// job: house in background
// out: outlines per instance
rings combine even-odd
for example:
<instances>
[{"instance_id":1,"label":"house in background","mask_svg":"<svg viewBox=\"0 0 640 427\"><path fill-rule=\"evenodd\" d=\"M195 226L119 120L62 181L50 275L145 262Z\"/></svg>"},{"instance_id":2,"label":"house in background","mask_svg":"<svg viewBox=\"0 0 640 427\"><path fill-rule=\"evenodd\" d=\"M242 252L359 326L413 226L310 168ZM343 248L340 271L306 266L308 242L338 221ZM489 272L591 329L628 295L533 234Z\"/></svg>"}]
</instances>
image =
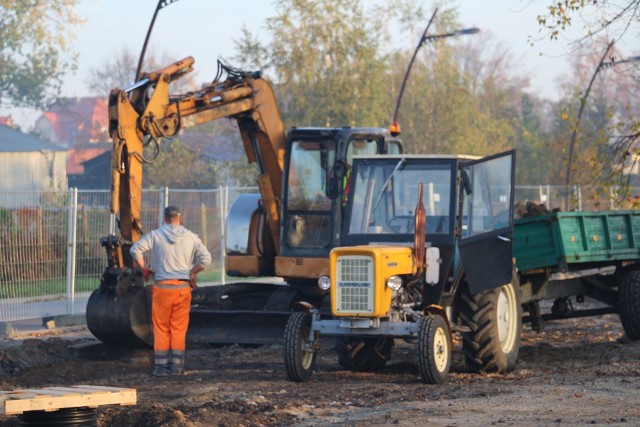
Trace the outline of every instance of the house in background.
<instances>
[{"instance_id":1,"label":"house in background","mask_svg":"<svg viewBox=\"0 0 640 427\"><path fill-rule=\"evenodd\" d=\"M68 190L66 167L69 154L69 150L46 141L32 135L25 134L9 127L0 125L0 169L2 173L2 179L0 179L0 192L10 192L20 195L15 197L6 194L0 201L3 208L13 207L17 205L30 205L37 206L39 202L38 195L28 193L37 191Z\"/></svg>"},{"instance_id":2,"label":"house in background","mask_svg":"<svg viewBox=\"0 0 640 427\"><path fill-rule=\"evenodd\" d=\"M44 112L37 120L34 126L34 132L55 145L69 149L66 171L69 177L69 186L81 189L91 189L95 188L94 178L85 171L84 163L106 153L111 150L111 140L108 133L108 100L103 97L81 97L77 98L64 98L49 110Z\"/></svg>"},{"instance_id":3,"label":"house in background","mask_svg":"<svg viewBox=\"0 0 640 427\"><path fill-rule=\"evenodd\" d=\"M84 190L107 190L111 188L111 146L98 155L89 158L79 163L80 170L74 173L68 172L68 178L69 186Z\"/></svg>"},{"instance_id":4,"label":"house in background","mask_svg":"<svg viewBox=\"0 0 640 427\"><path fill-rule=\"evenodd\" d=\"M33 131L44 139L62 147L71 148L80 145L110 141L108 130L108 100L103 97L80 97L76 98L64 98L49 110L44 112L36 121Z\"/></svg>"},{"instance_id":5,"label":"house in background","mask_svg":"<svg viewBox=\"0 0 640 427\"><path fill-rule=\"evenodd\" d=\"M14 124L12 119L11 116L0 116L0 126L6 126L12 128L14 127Z\"/></svg>"}]
</instances>

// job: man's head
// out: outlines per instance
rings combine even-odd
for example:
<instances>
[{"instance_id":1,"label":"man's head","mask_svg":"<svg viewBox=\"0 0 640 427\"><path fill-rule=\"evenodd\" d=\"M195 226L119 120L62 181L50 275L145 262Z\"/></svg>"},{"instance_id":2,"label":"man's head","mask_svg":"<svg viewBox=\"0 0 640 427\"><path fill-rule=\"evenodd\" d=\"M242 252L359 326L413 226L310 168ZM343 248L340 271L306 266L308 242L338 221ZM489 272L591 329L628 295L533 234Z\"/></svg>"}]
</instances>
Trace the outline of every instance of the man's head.
<instances>
[{"instance_id":1,"label":"man's head","mask_svg":"<svg viewBox=\"0 0 640 427\"><path fill-rule=\"evenodd\" d=\"M164 210L164 217L165 223L170 224L180 224L182 219L182 216L180 210L177 206L167 206Z\"/></svg>"}]
</instances>

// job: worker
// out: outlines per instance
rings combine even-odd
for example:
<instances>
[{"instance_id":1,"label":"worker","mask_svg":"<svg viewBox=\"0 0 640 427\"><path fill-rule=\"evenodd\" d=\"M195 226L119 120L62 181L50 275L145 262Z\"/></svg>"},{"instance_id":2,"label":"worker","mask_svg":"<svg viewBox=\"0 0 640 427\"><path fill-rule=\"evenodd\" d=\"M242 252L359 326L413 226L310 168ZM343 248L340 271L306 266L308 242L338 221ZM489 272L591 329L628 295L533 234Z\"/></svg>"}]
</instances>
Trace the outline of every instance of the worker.
<instances>
[{"instance_id":1,"label":"worker","mask_svg":"<svg viewBox=\"0 0 640 427\"><path fill-rule=\"evenodd\" d=\"M186 342L186 335L189 319L192 290L196 288L196 275L211 263L211 254L197 235L182 226L183 218L179 208L175 206L169 206L164 209L164 226L148 233L132 246L130 252L134 261L134 266L142 269L143 277L147 280L153 276L154 282L152 293L152 312L155 364L153 374L159 376L184 373L184 366ZM150 251L150 267L146 267L143 255Z\"/></svg>"}]
</instances>

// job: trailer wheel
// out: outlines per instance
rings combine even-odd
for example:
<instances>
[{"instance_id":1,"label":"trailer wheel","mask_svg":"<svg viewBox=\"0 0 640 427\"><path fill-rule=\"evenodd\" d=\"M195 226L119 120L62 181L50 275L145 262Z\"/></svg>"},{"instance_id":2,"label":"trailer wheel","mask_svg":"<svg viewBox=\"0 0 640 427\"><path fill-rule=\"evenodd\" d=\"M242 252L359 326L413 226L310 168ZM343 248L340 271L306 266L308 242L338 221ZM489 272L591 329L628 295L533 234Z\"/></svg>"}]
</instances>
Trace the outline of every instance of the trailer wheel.
<instances>
[{"instance_id":1,"label":"trailer wheel","mask_svg":"<svg viewBox=\"0 0 640 427\"><path fill-rule=\"evenodd\" d=\"M446 382L450 368L451 360L451 343L448 327L444 319L438 315L426 315L420 319L417 347L418 359L418 364L421 376L423 382L429 384L441 384Z\"/></svg>"},{"instance_id":2,"label":"trailer wheel","mask_svg":"<svg viewBox=\"0 0 640 427\"><path fill-rule=\"evenodd\" d=\"M311 315L305 312L295 312L290 316L285 328L284 358L287 375L290 380L298 382L305 382L310 378L313 372L316 356L316 352L313 341L309 339L311 323Z\"/></svg>"},{"instance_id":3,"label":"trailer wheel","mask_svg":"<svg viewBox=\"0 0 640 427\"><path fill-rule=\"evenodd\" d=\"M467 367L476 372L505 372L512 371L515 367L520 345L522 324L521 290L516 275L511 283L501 287L481 292L472 296L467 292L461 295L461 311L460 316L463 322L470 328L470 332L463 333L463 350Z\"/></svg>"},{"instance_id":4,"label":"trailer wheel","mask_svg":"<svg viewBox=\"0 0 640 427\"><path fill-rule=\"evenodd\" d=\"M619 287L618 292L618 306L621 323L626 334L630 339L635 341L640 339L640 271L631 271L624 276L622 283Z\"/></svg>"},{"instance_id":5,"label":"trailer wheel","mask_svg":"<svg viewBox=\"0 0 640 427\"><path fill-rule=\"evenodd\" d=\"M338 362L341 367L353 371L375 371L383 369L386 365L387 361L391 359L391 352L395 341L391 338L367 338L339 337L336 341L336 351L338 355Z\"/></svg>"}]
</instances>

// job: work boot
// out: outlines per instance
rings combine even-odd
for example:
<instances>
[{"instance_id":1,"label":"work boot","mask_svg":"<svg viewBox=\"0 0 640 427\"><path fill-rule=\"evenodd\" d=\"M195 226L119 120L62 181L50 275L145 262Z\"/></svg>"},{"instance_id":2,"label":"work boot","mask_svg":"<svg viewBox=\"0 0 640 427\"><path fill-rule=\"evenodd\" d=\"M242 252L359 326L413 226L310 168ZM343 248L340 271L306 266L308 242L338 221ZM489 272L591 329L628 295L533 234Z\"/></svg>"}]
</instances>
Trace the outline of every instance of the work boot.
<instances>
[{"instance_id":1,"label":"work boot","mask_svg":"<svg viewBox=\"0 0 640 427\"><path fill-rule=\"evenodd\" d=\"M182 375L186 374L186 372L183 365L178 365L172 364L170 367L170 374L173 375Z\"/></svg>"},{"instance_id":2,"label":"work boot","mask_svg":"<svg viewBox=\"0 0 640 427\"><path fill-rule=\"evenodd\" d=\"M155 365L153 373L154 376L159 377L164 377L169 375L170 371L170 370L169 366L165 365Z\"/></svg>"}]
</instances>

